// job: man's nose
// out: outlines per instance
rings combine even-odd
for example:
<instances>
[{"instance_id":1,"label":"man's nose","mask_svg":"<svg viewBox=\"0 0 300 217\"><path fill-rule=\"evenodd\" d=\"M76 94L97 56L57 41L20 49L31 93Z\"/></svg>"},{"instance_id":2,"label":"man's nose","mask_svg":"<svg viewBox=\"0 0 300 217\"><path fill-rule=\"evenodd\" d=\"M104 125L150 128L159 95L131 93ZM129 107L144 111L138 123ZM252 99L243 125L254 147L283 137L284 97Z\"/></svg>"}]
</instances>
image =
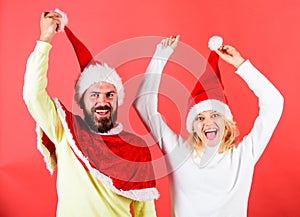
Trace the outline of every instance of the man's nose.
<instances>
[{"instance_id":1,"label":"man's nose","mask_svg":"<svg viewBox=\"0 0 300 217\"><path fill-rule=\"evenodd\" d=\"M106 95L102 93L99 93L96 98L96 102L99 103L106 102Z\"/></svg>"}]
</instances>

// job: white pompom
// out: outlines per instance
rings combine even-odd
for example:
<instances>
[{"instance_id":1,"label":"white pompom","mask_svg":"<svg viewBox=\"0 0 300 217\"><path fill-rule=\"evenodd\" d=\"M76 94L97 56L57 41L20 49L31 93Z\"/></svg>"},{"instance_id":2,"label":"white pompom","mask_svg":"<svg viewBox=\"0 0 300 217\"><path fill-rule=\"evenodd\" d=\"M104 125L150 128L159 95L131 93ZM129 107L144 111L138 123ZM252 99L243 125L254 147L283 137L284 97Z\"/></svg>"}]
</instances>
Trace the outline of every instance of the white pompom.
<instances>
[{"instance_id":1,"label":"white pompom","mask_svg":"<svg viewBox=\"0 0 300 217\"><path fill-rule=\"evenodd\" d=\"M61 20L61 24L59 29L58 32L64 31L64 27L66 26L68 22L68 18L65 12L64 12L59 9L55 9L54 11L58 13L62 16L60 19Z\"/></svg>"},{"instance_id":2,"label":"white pompom","mask_svg":"<svg viewBox=\"0 0 300 217\"><path fill-rule=\"evenodd\" d=\"M213 51L217 50L218 49L222 46L223 42L223 38L219 36L214 36L210 38L208 44L209 49Z\"/></svg>"}]
</instances>

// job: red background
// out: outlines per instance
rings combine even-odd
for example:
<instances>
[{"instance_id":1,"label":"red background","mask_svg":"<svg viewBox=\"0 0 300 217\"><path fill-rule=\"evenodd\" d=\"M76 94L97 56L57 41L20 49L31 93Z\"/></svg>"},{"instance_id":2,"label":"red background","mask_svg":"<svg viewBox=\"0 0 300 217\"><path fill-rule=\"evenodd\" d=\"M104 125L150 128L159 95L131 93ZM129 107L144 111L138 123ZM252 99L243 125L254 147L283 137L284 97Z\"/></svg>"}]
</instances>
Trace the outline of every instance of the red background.
<instances>
[{"instance_id":1,"label":"red background","mask_svg":"<svg viewBox=\"0 0 300 217\"><path fill-rule=\"evenodd\" d=\"M0 113L0 175L0 217L26 217L55 216L56 201L55 176L51 177L46 169L42 158L36 149L35 123L29 114L22 99L22 87L26 61L39 36L39 21L41 12L59 7L68 14L70 27L90 49L93 53L97 53L117 42L139 36L167 36L179 33L182 41L208 57L207 40L213 34L221 34L227 43L234 45L243 55L251 60L276 86L285 97L285 106L282 118L267 148L256 167L249 202L249 217L289 217L300 216L300 150L298 133L299 117L299 70L300 30L300 2L296 0L285 0L265 1L257 0L203 1L189 0L183 1L151 0L137 1L69 0L34 1L0 0L0 96L1 100ZM68 108L72 105L73 87L76 77L72 72L79 69L72 49L64 34L59 34L54 39L51 54L48 91L51 96L58 96ZM222 62L220 64L230 105L240 128L241 134L248 132L257 113L257 100L242 81L233 72L234 68ZM170 204L167 178L163 177L157 181L161 196L156 202L158 216L170 216ZM160 108L166 119L175 131L180 131L183 123L177 118L176 108L171 113L168 106L173 104L163 99ZM129 69L137 68L141 74L145 68L148 61L142 61L136 65L120 66L120 74ZM131 117L138 126L142 126L133 110ZM134 75L133 71L125 76L125 80ZM165 73L171 74L167 69Z\"/></svg>"}]
</instances>

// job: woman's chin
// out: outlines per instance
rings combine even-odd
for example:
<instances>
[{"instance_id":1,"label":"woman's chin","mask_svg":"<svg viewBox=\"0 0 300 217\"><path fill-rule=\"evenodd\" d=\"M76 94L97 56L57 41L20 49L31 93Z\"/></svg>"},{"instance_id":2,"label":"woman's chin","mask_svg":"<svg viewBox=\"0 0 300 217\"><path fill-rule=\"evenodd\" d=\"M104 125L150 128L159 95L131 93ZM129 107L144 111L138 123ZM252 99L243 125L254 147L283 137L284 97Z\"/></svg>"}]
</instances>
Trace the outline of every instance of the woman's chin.
<instances>
[{"instance_id":1,"label":"woman's chin","mask_svg":"<svg viewBox=\"0 0 300 217\"><path fill-rule=\"evenodd\" d=\"M205 145L206 143L206 147L207 146L213 147L216 146L220 143L219 139L215 139L211 140L206 140Z\"/></svg>"}]
</instances>

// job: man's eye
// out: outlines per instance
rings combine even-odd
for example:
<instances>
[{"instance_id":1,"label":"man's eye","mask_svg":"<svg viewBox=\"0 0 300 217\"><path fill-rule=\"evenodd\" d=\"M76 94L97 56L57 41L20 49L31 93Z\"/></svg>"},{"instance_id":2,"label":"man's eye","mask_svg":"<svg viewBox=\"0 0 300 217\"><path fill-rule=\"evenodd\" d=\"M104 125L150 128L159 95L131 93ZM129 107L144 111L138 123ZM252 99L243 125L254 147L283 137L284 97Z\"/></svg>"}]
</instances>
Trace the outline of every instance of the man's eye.
<instances>
[{"instance_id":1,"label":"man's eye","mask_svg":"<svg viewBox=\"0 0 300 217\"><path fill-rule=\"evenodd\" d=\"M106 97L111 98L113 98L115 94L112 92L110 92L106 94Z\"/></svg>"},{"instance_id":2,"label":"man's eye","mask_svg":"<svg viewBox=\"0 0 300 217\"><path fill-rule=\"evenodd\" d=\"M92 93L91 92L90 97L96 97L98 95L96 93Z\"/></svg>"}]
</instances>

